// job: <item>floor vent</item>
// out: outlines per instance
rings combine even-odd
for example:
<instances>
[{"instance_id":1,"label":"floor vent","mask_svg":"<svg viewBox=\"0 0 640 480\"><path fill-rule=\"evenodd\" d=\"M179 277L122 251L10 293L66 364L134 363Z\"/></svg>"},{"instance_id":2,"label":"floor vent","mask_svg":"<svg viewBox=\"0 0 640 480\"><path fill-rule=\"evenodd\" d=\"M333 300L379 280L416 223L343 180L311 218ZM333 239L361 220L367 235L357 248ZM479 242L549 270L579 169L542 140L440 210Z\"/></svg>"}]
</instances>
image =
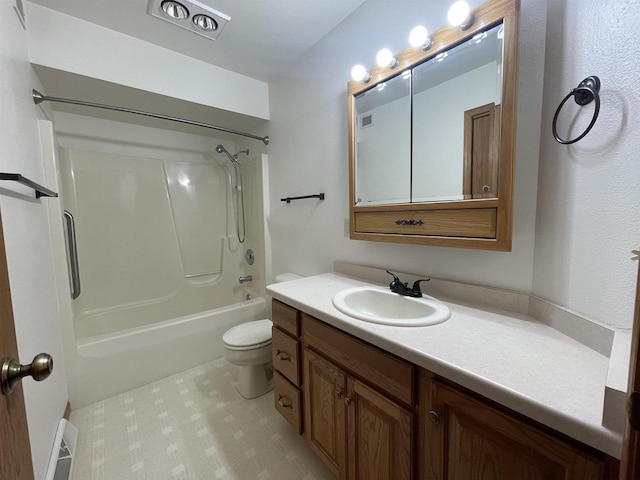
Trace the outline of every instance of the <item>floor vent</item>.
<instances>
[{"instance_id":1,"label":"floor vent","mask_svg":"<svg viewBox=\"0 0 640 480\"><path fill-rule=\"evenodd\" d=\"M76 427L65 419L61 419L57 430L52 452L45 480L70 480L72 475L73 462L77 439L78 431Z\"/></svg>"}]
</instances>

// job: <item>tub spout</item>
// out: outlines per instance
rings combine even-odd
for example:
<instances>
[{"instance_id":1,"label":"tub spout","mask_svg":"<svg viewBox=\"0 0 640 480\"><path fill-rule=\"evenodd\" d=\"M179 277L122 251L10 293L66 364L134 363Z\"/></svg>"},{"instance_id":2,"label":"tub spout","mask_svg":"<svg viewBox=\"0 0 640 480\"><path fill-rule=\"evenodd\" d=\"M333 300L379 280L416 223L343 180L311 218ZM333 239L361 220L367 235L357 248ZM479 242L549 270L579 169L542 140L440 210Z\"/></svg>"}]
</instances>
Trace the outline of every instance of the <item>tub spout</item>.
<instances>
[{"instance_id":1,"label":"tub spout","mask_svg":"<svg viewBox=\"0 0 640 480\"><path fill-rule=\"evenodd\" d=\"M239 279L239 283L242 284L247 282L251 282L253 280L251 275L246 275L248 276L240 276Z\"/></svg>"}]
</instances>

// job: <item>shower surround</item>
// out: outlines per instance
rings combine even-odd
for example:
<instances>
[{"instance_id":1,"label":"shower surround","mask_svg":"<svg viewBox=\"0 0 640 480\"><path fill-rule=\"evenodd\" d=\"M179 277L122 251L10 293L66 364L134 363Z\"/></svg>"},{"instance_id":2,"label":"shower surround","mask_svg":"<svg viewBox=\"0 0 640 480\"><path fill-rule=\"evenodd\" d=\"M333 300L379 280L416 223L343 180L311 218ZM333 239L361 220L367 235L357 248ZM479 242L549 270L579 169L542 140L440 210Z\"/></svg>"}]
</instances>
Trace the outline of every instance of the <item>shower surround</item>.
<instances>
[{"instance_id":1,"label":"shower surround","mask_svg":"<svg viewBox=\"0 0 640 480\"><path fill-rule=\"evenodd\" d=\"M57 160L63 208L74 216L81 288L81 295L71 303L73 319L65 330L66 363L69 371L70 402L77 408L223 356L222 333L238 323L267 317L266 302L260 296L264 291L264 260L250 266L243 259L246 248L251 248L264 258L263 217L254 212L262 211L262 168L266 158L249 157L240 164L245 182L245 201L251 214L247 219L247 241L242 245L238 242L235 224L236 197L233 193L233 174L228 161L215 153L216 139L65 114L56 115ZM241 275L252 275L254 282L241 285L238 280Z\"/></svg>"}]
</instances>

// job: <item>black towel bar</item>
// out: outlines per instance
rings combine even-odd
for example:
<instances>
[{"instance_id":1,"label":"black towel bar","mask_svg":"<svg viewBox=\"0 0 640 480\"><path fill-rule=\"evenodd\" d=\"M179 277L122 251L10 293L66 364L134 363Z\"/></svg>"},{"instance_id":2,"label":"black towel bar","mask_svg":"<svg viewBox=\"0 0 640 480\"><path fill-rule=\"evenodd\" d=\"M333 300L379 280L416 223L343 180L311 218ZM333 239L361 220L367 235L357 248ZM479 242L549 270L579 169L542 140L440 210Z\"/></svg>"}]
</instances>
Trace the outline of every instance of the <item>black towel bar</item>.
<instances>
[{"instance_id":1,"label":"black towel bar","mask_svg":"<svg viewBox=\"0 0 640 480\"><path fill-rule=\"evenodd\" d=\"M58 194L40 185L25 177L20 174L14 173L0 173L0 180L9 181L15 181L19 183L29 187L35 190L35 197L38 198L45 196L46 197L58 197Z\"/></svg>"},{"instance_id":2,"label":"black towel bar","mask_svg":"<svg viewBox=\"0 0 640 480\"><path fill-rule=\"evenodd\" d=\"M325 200L325 195L324 193L321 193L317 194L304 196L292 197L281 198L281 201L289 204L292 200L306 199L313 198L317 198L321 200Z\"/></svg>"}]
</instances>

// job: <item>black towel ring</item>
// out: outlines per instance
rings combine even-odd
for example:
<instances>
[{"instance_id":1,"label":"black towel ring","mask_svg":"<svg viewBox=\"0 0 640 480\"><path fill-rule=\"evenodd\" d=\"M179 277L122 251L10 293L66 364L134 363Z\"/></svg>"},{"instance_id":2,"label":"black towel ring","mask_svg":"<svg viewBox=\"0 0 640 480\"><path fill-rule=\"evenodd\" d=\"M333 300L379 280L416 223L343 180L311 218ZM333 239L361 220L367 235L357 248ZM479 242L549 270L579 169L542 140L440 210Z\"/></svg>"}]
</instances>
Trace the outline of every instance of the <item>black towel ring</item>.
<instances>
[{"instance_id":1,"label":"black towel ring","mask_svg":"<svg viewBox=\"0 0 640 480\"><path fill-rule=\"evenodd\" d=\"M590 76L585 79L562 100L555 113L552 124L553 135L556 141L564 145L572 144L582 139L587 135L594 125L599 114L600 106L600 99L599 95L600 85L600 79L596 76ZM560 138L557 132L557 119L562 108L572 95L578 105L583 106L588 104L595 99L595 109L592 120L584 132L577 137L571 140L564 140Z\"/></svg>"}]
</instances>

